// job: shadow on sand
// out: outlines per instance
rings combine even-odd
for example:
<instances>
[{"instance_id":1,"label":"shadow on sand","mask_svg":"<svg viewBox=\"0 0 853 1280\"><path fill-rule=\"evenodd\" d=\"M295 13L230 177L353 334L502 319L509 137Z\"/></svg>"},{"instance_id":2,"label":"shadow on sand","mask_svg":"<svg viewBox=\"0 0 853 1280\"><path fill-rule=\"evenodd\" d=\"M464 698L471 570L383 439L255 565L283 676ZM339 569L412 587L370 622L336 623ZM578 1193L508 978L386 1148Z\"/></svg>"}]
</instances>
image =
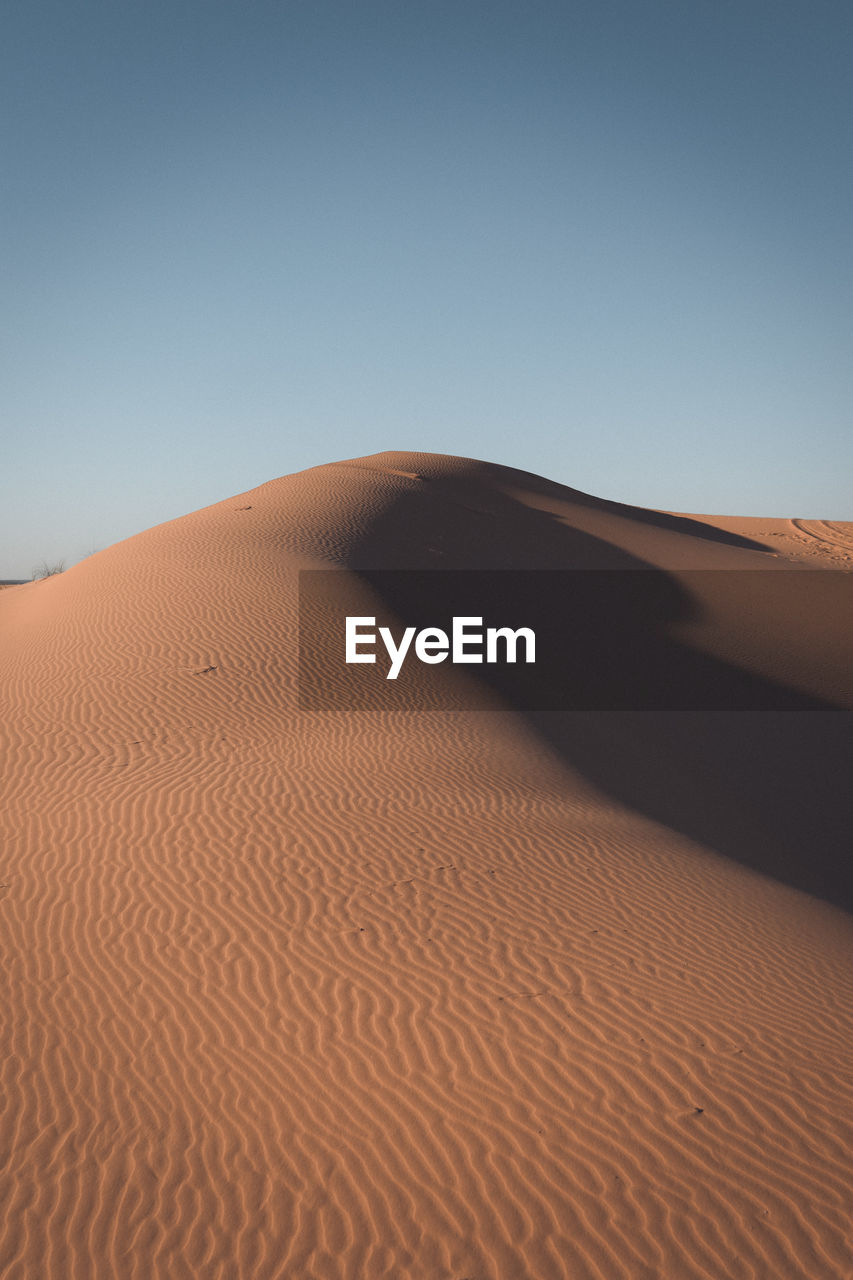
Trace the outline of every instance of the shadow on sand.
<instances>
[{"instance_id":1,"label":"shadow on sand","mask_svg":"<svg viewBox=\"0 0 853 1280\"><path fill-rule=\"evenodd\" d=\"M565 763L619 802L754 870L848 910L853 909L850 857L853 805L849 766L853 756L853 714L691 650L661 636L661 629L688 616L695 607L678 582L658 568L654 626L634 608L611 607L584 643L604 643L615 627L662 674L676 658L684 678L706 691L709 678L722 691L744 688L757 706L789 708L753 710L530 711L519 707L517 691L505 667L481 668L495 693L524 717ZM483 465L460 477L426 479L378 517L350 555L347 565L369 579L371 570L588 568L649 569L646 563L610 543L508 495ZM765 553L762 545L689 519L600 502L525 473L512 473L545 498L584 504L700 539ZM400 598L384 600L400 619L411 613L411 601ZM425 602L426 612L441 601Z\"/></svg>"}]
</instances>

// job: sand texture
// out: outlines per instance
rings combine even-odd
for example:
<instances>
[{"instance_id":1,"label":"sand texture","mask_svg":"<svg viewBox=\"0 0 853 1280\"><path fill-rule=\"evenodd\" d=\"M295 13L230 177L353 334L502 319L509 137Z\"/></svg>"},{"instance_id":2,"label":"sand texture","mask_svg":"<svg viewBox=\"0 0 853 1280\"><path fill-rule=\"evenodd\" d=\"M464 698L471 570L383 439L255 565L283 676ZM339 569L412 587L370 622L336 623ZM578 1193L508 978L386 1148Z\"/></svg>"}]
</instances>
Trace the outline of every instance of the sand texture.
<instances>
[{"instance_id":1,"label":"sand texture","mask_svg":"<svg viewBox=\"0 0 853 1280\"><path fill-rule=\"evenodd\" d=\"M0 592L0 691L3 770L0 918L3 958L0 1274L6 1280L842 1280L853 1278L853 1032L850 631L819 603L785 619L765 614L762 600L711 598L684 628L685 643L809 693L821 706L800 712L522 713L510 705L480 712L300 712L296 692L297 569L655 567L675 576L685 569L853 569L853 526L812 520L737 520L646 511L593 498L526 473L452 457L390 452L290 475L101 551L62 575Z\"/></svg>"}]
</instances>

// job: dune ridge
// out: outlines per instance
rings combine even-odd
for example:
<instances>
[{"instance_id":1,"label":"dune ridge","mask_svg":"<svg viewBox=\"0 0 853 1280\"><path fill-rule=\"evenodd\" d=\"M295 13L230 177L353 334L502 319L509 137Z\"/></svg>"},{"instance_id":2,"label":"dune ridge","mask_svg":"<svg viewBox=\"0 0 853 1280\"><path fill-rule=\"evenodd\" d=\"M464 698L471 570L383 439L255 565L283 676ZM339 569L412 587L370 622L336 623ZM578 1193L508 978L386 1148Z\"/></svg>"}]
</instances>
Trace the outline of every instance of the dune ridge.
<instances>
[{"instance_id":1,"label":"dune ridge","mask_svg":"<svg viewBox=\"0 0 853 1280\"><path fill-rule=\"evenodd\" d=\"M840 1277L853 1275L852 932L834 867L845 829L846 712L789 713L786 721L657 723L654 733L625 717L531 718L512 711L300 713L296 697L296 581L299 568L660 566L665 569L853 567L853 525L736 520L627 509L524 473L472 460L394 451L288 476L115 545L55 578L2 591L0 611L4 799L0 906L5 966L0 1274L8 1279L259 1280L441 1280ZM752 744L737 773L760 800L751 808L719 763L737 732ZM792 617L788 627L798 654L833 632ZM789 772L797 766L814 785L793 816ZM758 637L749 661L786 673ZM718 745L693 758L682 736ZM766 792L758 753L780 785ZM631 782L607 774L610 759Z\"/></svg>"}]
</instances>

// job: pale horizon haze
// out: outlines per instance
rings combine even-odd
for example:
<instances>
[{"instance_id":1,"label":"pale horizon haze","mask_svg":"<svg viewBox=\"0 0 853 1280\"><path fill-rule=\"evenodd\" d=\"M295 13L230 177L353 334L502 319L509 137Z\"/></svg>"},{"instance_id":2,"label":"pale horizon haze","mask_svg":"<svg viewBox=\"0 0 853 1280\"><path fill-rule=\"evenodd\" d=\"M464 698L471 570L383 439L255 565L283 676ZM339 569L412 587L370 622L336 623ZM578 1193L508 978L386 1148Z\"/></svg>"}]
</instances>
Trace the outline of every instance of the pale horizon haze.
<instances>
[{"instance_id":1,"label":"pale horizon haze","mask_svg":"<svg viewBox=\"0 0 853 1280\"><path fill-rule=\"evenodd\" d=\"M236 3L15 0L5 6L0 68L2 186L0 411L4 425L0 578L28 578L40 561L72 563L116 541L294 470L392 448L459 454L522 468L604 498L677 511L853 520L853 261L853 9L839 0L549 3Z\"/></svg>"}]
</instances>

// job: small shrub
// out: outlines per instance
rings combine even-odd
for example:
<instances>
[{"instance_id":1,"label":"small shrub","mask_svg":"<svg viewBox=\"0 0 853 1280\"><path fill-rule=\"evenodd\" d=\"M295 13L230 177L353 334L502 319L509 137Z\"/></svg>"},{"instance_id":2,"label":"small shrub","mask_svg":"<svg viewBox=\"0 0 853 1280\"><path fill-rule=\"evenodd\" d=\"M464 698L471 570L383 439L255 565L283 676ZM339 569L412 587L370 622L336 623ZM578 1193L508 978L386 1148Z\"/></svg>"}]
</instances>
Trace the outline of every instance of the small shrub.
<instances>
[{"instance_id":1,"label":"small shrub","mask_svg":"<svg viewBox=\"0 0 853 1280\"><path fill-rule=\"evenodd\" d=\"M65 567L64 559L54 564L49 564L45 561L38 567L33 570L32 577L33 581L39 580L54 576L63 572Z\"/></svg>"}]
</instances>

